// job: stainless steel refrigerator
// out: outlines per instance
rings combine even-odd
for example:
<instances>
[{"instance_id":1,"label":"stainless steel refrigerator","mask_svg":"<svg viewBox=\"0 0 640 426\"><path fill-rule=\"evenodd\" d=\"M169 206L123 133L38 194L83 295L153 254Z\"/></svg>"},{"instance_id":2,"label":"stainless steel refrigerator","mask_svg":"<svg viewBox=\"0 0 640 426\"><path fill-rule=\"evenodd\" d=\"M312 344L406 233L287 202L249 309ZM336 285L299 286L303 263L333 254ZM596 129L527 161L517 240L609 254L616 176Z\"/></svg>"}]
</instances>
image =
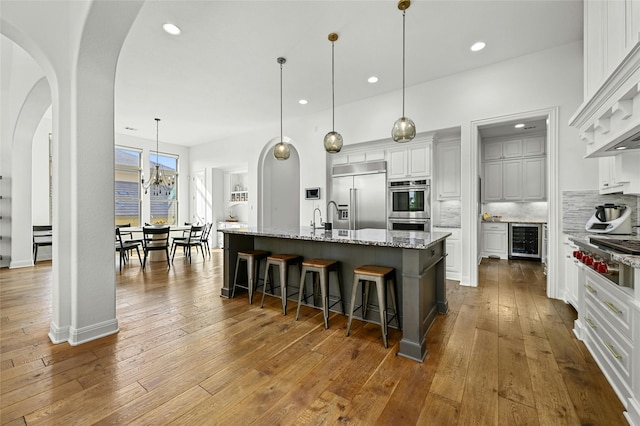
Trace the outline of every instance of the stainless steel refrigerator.
<instances>
[{"instance_id":1,"label":"stainless steel refrigerator","mask_svg":"<svg viewBox=\"0 0 640 426\"><path fill-rule=\"evenodd\" d=\"M337 209L329 207L331 214L331 220L335 229L349 229L353 230L369 228L387 229L386 200L386 161L376 161L364 163L334 166L332 171L331 200L337 204Z\"/></svg>"}]
</instances>

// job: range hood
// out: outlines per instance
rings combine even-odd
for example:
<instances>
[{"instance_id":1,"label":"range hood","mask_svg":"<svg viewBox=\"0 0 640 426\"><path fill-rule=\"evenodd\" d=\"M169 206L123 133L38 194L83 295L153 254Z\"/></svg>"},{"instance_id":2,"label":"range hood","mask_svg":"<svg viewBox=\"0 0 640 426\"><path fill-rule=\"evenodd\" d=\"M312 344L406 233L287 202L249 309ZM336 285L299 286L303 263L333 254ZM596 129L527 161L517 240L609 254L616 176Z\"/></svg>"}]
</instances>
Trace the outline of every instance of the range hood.
<instances>
[{"instance_id":1,"label":"range hood","mask_svg":"<svg viewBox=\"0 0 640 426\"><path fill-rule=\"evenodd\" d=\"M586 153L585 158L606 157L629 151L640 152L640 41L638 41L620 63L604 81L602 85L584 102L569 121L570 126L578 128L580 137L586 146Z\"/></svg>"}]
</instances>

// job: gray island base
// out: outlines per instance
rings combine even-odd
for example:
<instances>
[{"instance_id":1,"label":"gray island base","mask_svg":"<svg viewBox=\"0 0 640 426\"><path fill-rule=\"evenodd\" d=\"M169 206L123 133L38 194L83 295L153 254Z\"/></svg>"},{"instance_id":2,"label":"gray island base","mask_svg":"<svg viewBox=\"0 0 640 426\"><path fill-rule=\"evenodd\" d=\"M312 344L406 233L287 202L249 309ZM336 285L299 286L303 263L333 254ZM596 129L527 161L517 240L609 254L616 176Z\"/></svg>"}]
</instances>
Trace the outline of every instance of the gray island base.
<instances>
[{"instance_id":1,"label":"gray island base","mask_svg":"<svg viewBox=\"0 0 640 426\"><path fill-rule=\"evenodd\" d=\"M306 258L323 258L339 260L345 309L348 313L354 269L365 264L388 266L396 269L396 282L399 304L398 308L402 333L398 355L422 362L427 355L426 336L438 313L445 314L448 310L445 285L446 239L451 234L407 231L391 231L380 229L365 229L352 231L335 229L331 231L313 230L309 227L290 228L254 228L224 229L224 282L220 296L230 298L238 250L259 249L277 253L297 254ZM379 323L379 312L369 309L366 318L355 317L367 321ZM290 284L297 286L299 277L290 277ZM274 285L278 285L278 274L274 274ZM337 304L332 310L339 309Z\"/></svg>"}]
</instances>

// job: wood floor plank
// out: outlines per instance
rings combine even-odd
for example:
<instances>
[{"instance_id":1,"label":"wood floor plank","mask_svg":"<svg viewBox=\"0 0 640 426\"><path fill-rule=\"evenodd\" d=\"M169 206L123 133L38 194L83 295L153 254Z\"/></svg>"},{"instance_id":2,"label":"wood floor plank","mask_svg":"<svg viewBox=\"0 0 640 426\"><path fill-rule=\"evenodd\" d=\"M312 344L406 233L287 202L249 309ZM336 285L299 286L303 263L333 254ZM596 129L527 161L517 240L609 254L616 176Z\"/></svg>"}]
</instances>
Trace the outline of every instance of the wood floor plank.
<instances>
[{"instance_id":1,"label":"wood floor plank","mask_svg":"<svg viewBox=\"0 0 640 426\"><path fill-rule=\"evenodd\" d=\"M479 267L479 287L465 287L452 280L446 283L450 313L438 316L427 336L428 354L423 364L395 356L401 332L390 328L390 349L383 348L379 325L355 320L349 337L345 336L347 317L332 311L329 330L324 328L321 310L303 305L299 322L294 320L295 302L291 302L288 315L282 316L279 298L267 298L264 309L248 303L246 292L231 300L220 297L223 252L214 249L211 258L194 257L192 264L177 258L170 271L163 262L154 262L143 272L135 261L114 269L119 333L77 346L51 344L48 335L51 312L51 262L39 262L34 268L3 269L0 278L0 425L48 424L258 424L408 424L431 425L495 424L499 425L624 424L623 407L584 345L571 332L576 310L561 301L547 299L545 277L540 263L506 260L484 259Z\"/></svg>"},{"instance_id":2,"label":"wood floor plank","mask_svg":"<svg viewBox=\"0 0 640 426\"><path fill-rule=\"evenodd\" d=\"M477 329L473 341L473 348L469 365L469 370L475 373L466 375L464 394L460 406L460 411L458 423L464 425L493 425L498 424L498 388L499 382L498 365L495 361L498 357L498 335L481 329Z\"/></svg>"},{"instance_id":3,"label":"wood floor plank","mask_svg":"<svg viewBox=\"0 0 640 426\"><path fill-rule=\"evenodd\" d=\"M527 358L532 381L532 387L535 396L540 424L569 425L575 425L580 423L572 402L549 343L547 340L534 337L525 336L524 339Z\"/></svg>"}]
</instances>

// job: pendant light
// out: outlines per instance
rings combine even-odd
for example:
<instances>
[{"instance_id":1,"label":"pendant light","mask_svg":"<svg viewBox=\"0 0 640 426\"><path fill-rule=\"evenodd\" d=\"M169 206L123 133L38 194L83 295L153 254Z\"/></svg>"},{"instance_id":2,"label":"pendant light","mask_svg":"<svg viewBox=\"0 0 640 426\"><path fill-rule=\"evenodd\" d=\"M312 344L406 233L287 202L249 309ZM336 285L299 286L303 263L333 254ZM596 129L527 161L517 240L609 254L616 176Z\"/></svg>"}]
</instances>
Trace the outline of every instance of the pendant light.
<instances>
[{"instance_id":1,"label":"pendant light","mask_svg":"<svg viewBox=\"0 0 640 426\"><path fill-rule=\"evenodd\" d=\"M148 182L145 183L144 173L141 174L141 183L146 195L150 187L153 196L165 195L169 195L175 183L175 177L167 177L163 172L160 166L159 159L159 125L160 119L155 117L156 125L156 163L151 172L151 176Z\"/></svg>"},{"instance_id":2,"label":"pendant light","mask_svg":"<svg viewBox=\"0 0 640 426\"><path fill-rule=\"evenodd\" d=\"M405 116L404 108L405 104L405 11L409 8L411 3L410 0L400 0L398 3L398 9L402 11L403 17L403 34L402 57L403 64L402 69L403 76L402 79L402 117L395 122L391 133L394 141L400 143L409 142L416 136L416 130L414 122L409 118Z\"/></svg>"},{"instance_id":3,"label":"pendant light","mask_svg":"<svg viewBox=\"0 0 640 426\"><path fill-rule=\"evenodd\" d=\"M284 142L283 133L283 109L282 80L283 64L286 63L286 59L283 57L278 57L277 61L280 65L280 137L280 141L274 147L273 155L276 160L287 160L290 156L290 149L287 143Z\"/></svg>"},{"instance_id":4,"label":"pendant light","mask_svg":"<svg viewBox=\"0 0 640 426\"><path fill-rule=\"evenodd\" d=\"M325 150L329 153L339 153L343 145L343 139L339 132L335 132L335 95L334 72L334 46L339 37L337 33L330 33L328 38L332 45L332 131L326 134L324 138L324 144Z\"/></svg>"}]
</instances>

